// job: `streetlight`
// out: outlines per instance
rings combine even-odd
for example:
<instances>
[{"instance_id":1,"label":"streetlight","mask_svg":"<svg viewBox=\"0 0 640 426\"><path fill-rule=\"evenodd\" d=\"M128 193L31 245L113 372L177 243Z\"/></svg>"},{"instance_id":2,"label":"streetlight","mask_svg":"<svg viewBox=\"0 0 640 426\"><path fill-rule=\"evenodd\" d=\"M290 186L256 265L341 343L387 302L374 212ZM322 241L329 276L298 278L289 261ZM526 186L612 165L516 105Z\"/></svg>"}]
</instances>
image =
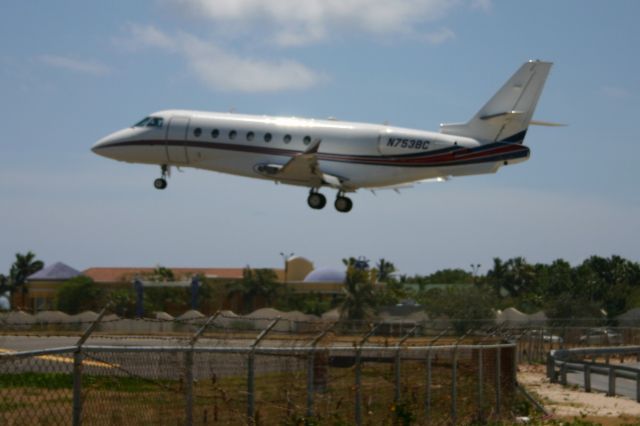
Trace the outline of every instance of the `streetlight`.
<instances>
[{"instance_id":1,"label":"streetlight","mask_svg":"<svg viewBox=\"0 0 640 426\"><path fill-rule=\"evenodd\" d=\"M481 264L471 264L470 266L472 271L472 275L474 282L474 284L477 284L477 275L479 270L481 266Z\"/></svg>"},{"instance_id":2,"label":"streetlight","mask_svg":"<svg viewBox=\"0 0 640 426\"><path fill-rule=\"evenodd\" d=\"M281 257L282 256L284 263L284 283L287 284L288 266L288 262L290 258L294 256L295 253L292 252L288 254L283 253L285 252L280 252Z\"/></svg>"}]
</instances>

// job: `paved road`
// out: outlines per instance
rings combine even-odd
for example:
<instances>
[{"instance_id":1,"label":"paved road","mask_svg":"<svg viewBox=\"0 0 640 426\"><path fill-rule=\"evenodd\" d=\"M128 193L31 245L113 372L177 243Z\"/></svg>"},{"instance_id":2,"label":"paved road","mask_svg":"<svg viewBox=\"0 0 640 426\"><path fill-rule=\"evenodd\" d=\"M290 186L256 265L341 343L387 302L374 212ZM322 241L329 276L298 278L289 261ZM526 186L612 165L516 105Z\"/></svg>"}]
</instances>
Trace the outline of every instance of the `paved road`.
<instances>
[{"instance_id":1,"label":"paved road","mask_svg":"<svg viewBox=\"0 0 640 426\"><path fill-rule=\"evenodd\" d=\"M616 380L616 394L625 396L632 399L636 399L637 386L635 380L627 379L618 377ZM608 392L608 375L598 374L591 373L591 386L593 390L604 392ZM569 372L567 375L567 380L568 384L584 387L584 372ZM628 367L640 368L640 363L635 363L633 364L623 364Z\"/></svg>"}]
</instances>

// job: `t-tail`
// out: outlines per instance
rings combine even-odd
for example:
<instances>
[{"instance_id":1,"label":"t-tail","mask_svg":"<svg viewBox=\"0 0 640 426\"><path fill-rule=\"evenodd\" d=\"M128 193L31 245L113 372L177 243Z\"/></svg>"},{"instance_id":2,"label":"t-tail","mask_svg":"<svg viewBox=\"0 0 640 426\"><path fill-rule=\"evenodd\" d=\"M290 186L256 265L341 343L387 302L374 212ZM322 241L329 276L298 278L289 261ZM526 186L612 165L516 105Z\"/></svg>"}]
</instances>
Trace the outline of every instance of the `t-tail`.
<instances>
[{"instance_id":1,"label":"t-tail","mask_svg":"<svg viewBox=\"0 0 640 426\"><path fill-rule=\"evenodd\" d=\"M548 125L556 125L551 123L532 121L532 117L551 67L552 62L534 61L528 61L522 65L504 85L478 112L468 123L441 124L441 133L470 137L487 143L496 142L523 143L529 124Z\"/></svg>"}]
</instances>

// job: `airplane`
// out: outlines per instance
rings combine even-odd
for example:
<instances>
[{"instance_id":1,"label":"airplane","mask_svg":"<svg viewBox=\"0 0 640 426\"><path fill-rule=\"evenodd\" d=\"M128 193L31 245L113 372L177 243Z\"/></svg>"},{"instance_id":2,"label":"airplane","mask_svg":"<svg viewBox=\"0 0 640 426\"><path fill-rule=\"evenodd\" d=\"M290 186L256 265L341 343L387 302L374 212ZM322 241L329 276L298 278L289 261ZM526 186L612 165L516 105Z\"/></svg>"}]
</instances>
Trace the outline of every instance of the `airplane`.
<instances>
[{"instance_id":1,"label":"airplane","mask_svg":"<svg viewBox=\"0 0 640 426\"><path fill-rule=\"evenodd\" d=\"M418 182L447 180L452 177L494 173L501 167L527 161L531 150L523 144L529 125L558 126L562 124L531 120L551 67L551 62L531 60L524 63L481 109L466 123L440 124L440 133L379 124L348 122L329 118L325 120L182 110L164 110L152 114L130 127L115 132L99 140L92 148L93 153L124 162L160 165L162 175L153 182L156 189L166 189L171 167L189 167L272 181L309 188L307 203L312 209L322 209L327 201L319 189L327 187L338 191L334 205L337 211L345 213L352 209L353 202L346 194L362 189L398 189Z\"/></svg>"}]
</instances>

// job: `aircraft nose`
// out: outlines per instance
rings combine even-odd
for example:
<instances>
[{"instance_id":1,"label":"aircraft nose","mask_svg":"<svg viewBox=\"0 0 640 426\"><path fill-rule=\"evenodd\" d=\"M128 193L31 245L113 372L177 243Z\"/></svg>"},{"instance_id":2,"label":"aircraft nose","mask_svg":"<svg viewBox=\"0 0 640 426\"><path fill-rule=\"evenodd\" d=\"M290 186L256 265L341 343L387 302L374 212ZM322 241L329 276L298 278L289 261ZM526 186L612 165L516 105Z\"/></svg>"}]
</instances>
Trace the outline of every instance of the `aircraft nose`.
<instances>
[{"instance_id":1,"label":"aircraft nose","mask_svg":"<svg viewBox=\"0 0 640 426\"><path fill-rule=\"evenodd\" d=\"M91 148L91 151L96 154L100 155L101 153L100 151L104 149L106 145L110 143L112 141L111 140L109 136L102 138L95 143Z\"/></svg>"},{"instance_id":2,"label":"aircraft nose","mask_svg":"<svg viewBox=\"0 0 640 426\"><path fill-rule=\"evenodd\" d=\"M107 157L111 158L111 155L107 155L107 153L112 154L117 150L119 144L128 140L131 135L130 134L129 129L124 129L119 131L115 132L104 137L99 140L92 146L91 150L96 154Z\"/></svg>"}]
</instances>

